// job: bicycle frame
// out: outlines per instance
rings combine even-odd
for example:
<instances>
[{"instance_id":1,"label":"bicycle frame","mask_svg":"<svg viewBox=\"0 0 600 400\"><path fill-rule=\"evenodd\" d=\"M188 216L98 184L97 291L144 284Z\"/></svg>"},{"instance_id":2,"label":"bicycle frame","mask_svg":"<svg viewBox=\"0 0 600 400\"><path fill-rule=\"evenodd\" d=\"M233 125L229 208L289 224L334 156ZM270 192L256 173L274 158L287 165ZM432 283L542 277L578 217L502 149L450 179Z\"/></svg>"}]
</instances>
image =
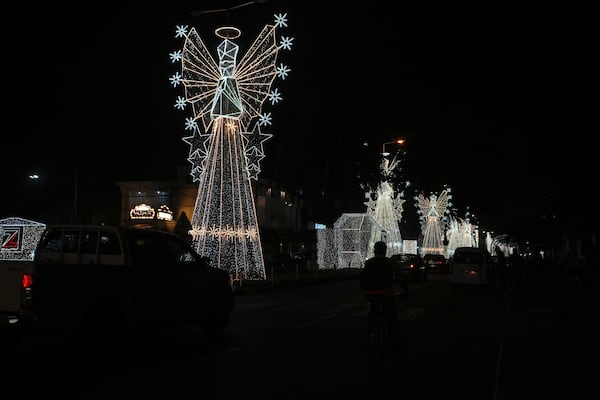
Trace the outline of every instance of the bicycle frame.
<instances>
[{"instance_id":1,"label":"bicycle frame","mask_svg":"<svg viewBox=\"0 0 600 400\"><path fill-rule=\"evenodd\" d=\"M390 358L390 342L388 329L382 304L378 302L369 303L368 334L367 341L368 359L370 368L375 372L383 369ZM375 313L374 315L370 313Z\"/></svg>"}]
</instances>

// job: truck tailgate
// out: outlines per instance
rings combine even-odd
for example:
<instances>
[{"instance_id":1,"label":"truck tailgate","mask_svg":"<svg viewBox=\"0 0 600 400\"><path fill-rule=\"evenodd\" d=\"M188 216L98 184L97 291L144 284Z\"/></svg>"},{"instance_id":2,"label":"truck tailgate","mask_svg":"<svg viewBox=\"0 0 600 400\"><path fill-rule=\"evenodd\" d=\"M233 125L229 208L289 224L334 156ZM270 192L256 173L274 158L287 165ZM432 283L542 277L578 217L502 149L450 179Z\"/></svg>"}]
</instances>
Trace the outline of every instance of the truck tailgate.
<instances>
[{"instance_id":1,"label":"truck tailgate","mask_svg":"<svg viewBox=\"0 0 600 400\"><path fill-rule=\"evenodd\" d=\"M0 314L8 314L17 312L20 310L21 302L21 287L22 277L24 273L30 273L32 268L32 262L4 261L0 261Z\"/></svg>"}]
</instances>

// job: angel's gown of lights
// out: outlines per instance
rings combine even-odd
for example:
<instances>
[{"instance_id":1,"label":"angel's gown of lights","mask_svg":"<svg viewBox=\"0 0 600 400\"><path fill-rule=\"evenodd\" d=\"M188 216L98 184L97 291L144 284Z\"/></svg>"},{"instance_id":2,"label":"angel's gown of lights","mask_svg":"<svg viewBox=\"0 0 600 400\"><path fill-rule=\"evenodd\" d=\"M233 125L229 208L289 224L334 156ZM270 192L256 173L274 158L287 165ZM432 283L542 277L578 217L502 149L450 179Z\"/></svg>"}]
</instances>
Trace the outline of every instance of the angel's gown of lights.
<instances>
[{"instance_id":1,"label":"angel's gown of lights","mask_svg":"<svg viewBox=\"0 0 600 400\"><path fill-rule=\"evenodd\" d=\"M230 271L234 279L265 279L265 271L252 188L244 151L244 147L238 120L226 117L219 117L214 120L206 158L206 167L200 178L198 193L191 223L193 228L193 238L194 244L199 253L210 258L213 266Z\"/></svg>"}]
</instances>

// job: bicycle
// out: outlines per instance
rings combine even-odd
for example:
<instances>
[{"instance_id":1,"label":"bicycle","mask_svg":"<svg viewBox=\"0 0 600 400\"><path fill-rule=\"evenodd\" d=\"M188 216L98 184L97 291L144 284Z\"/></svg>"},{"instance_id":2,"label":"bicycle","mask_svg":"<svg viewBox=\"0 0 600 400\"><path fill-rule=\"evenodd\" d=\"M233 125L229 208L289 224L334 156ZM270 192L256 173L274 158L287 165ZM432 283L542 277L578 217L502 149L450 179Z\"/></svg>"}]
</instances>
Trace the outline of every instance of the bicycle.
<instances>
[{"instance_id":1,"label":"bicycle","mask_svg":"<svg viewBox=\"0 0 600 400\"><path fill-rule=\"evenodd\" d=\"M390 335L384 313L383 306L380 302L374 301L369 302L369 313L367 335L367 348L368 364L371 371L376 374L385 370L386 366L390 364L391 360L391 346Z\"/></svg>"}]
</instances>

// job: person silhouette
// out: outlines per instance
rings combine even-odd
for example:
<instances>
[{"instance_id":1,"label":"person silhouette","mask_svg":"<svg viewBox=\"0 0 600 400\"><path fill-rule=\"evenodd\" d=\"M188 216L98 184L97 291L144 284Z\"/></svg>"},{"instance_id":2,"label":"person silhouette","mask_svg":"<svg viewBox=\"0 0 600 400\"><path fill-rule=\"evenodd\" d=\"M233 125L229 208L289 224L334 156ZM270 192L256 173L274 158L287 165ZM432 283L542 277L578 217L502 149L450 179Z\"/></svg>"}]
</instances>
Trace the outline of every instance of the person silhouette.
<instances>
[{"instance_id":1,"label":"person silhouette","mask_svg":"<svg viewBox=\"0 0 600 400\"><path fill-rule=\"evenodd\" d=\"M370 308L368 321L370 325L374 322L374 314L373 310L378 304L382 304L387 327L390 334L390 348L393 359L397 360L401 358L401 354L398 323L397 316L397 308L394 293L393 284L394 280L393 263L394 261L386 255L387 251L387 245L384 241L379 241L374 244L374 256L365 261L364 267L360 275L360 284Z\"/></svg>"}]
</instances>

